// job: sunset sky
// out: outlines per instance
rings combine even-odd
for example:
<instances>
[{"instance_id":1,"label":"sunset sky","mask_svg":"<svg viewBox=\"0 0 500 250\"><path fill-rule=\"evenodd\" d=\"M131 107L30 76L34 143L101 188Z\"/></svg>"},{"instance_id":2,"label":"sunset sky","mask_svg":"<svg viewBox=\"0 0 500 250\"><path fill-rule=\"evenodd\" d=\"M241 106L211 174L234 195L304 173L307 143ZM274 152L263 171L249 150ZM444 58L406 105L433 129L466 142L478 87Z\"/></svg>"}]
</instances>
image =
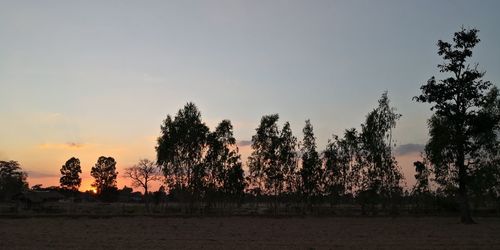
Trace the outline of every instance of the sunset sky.
<instances>
[{"instance_id":1,"label":"sunset sky","mask_svg":"<svg viewBox=\"0 0 500 250\"><path fill-rule=\"evenodd\" d=\"M321 151L333 133L340 135L345 128L359 127L382 93L387 90L392 103L403 116L395 131L396 144L401 145L396 152L409 185L413 184L413 163L427 139L426 119L430 116L429 105L414 103L411 98L419 93L419 88L430 76L438 74L436 66L441 61L437 53L437 39L450 40L453 33L463 26L479 28L481 41L472 59L487 71L485 79L500 84L500 1L272 1L0 1L0 160L17 160L29 175L28 184L59 185L59 168L72 156L80 158L83 171L82 191L88 189L91 182L89 171L101 155L115 157L119 173L142 158L155 159L155 147L162 120L169 114L173 114L188 101L193 101L202 112L203 119L212 130L221 119L231 119L245 162L250 150L249 142L263 114L280 113L280 122L289 121L296 136L301 138L305 119L310 118L316 133L318 147ZM117 180L119 189L129 183L121 177Z\"/></svg>"}]
</instances>

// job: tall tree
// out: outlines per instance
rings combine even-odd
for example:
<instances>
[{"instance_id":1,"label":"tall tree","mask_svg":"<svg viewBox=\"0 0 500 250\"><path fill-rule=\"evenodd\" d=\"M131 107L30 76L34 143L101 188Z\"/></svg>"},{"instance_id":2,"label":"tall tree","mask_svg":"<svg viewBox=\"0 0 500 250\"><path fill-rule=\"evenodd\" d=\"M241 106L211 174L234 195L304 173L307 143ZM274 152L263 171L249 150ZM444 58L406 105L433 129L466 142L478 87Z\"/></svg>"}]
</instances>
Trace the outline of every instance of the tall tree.
<instances>
[{"instance_id":1,"label":"tall tree","mask_svg":"<svg viewBox=\"0 0 500 250\"><path fill-rule=\"evenodd\" d=\"M343 144L343 150L347 153L345 153L347 160L348 164L343 171L342 177L346 192L353 196L354 194L354 189L358 188L359 184L360 176L360 158L361 144L361 140L360 136L358 132L354 127L345 131L344 135Z\"/></svg>"},{"instance_id":2,"label":"tall tree","mask_svg":"<svg viewBox=\"0 0 500 250\"><path fill-rule=\"evenodd\" d=\"M219 123L214 132L210 133L208 137L208 151L205 158L205 166L207 170L208 187L212 194L218 192L232 197L242 194L245 186L241 160L238 148L236 144L236 140L233 135L233 126L229 120L224 120Z\"/></svg>"},{"instance_id":3,"label":"tall tree","mask_svg":"<svg viewBox=\"0 0 500 250\"><path fill-rule=\"evenodd\" d=\"M81 183L81 179L79 175L81 173L82 173L80 164L80 160L78 158L72 157L61 167L60 172L62 176L60 178L60 184L61 188L76 191L80 187Z\"/></svg>"},{"instance_id":4,"label":"tall tree","mask_svg":"<svg viewBox=\"0 0 500 250\"><path fill-rule=\"evenodd\" d=\"M300 181L298 175L297 143L297 139L292 133L291 127L289 122L286 122L283 127L280 133L279 144L278 159L278 163L283 176L282 181L283 181L282 188L284 192L293 193L299 191Z\"/></svg>"},{"instance_id":5,"label":"tall tree","mask_svg":"<svg viewBox=\"0 0 500 250\"><path fill-rule=\"evenodd\" d=\"M0 200L10 200L15 194L28 189L28 183L26 182L27 174L23 172L18 162L16 161L0 161Z\"/></svg>"},{"instance_id":6,"label":"tall tree","mask_svg":"<svg viewBox=\"0 0 500 250\"><path fill-rule=\"evenodd\" d=\"M322 154L322 160L324 168L323 185L324 190L324 194L331 198L331 203L334 203L339 197L345 193L345 189L342 183L343 175L342 170L345 169L346 163L346 158L342 149L342 141L339 137L334 135L333 140L329 140L327 144L325 149Z\"/></svg>"},{"instance_id":7,"label":"tall tree","mask_svg":"<svg viewBox=\"0 0 500 250\"><path fill-rule=\"evenodd\" d=\"M297 162L296 151L296 139L293 135L291 130L290 123L286 122L280 132L278 124L279 116L277 113L272 115L267 115L262 117L260 125L256 130L256 134L252 138L252 147L253 151L248 160L250 175L253 187L261 192L272 195L276 197L280 196L285 191L293 191L297 188L295 175Z\"/></svg>"},{"instance_id":8,"label":"tall tree","mask_svg":"<svg viewBox=\"0 0 500 250\"><path fill-rule=\"evenodd\" d=\"M396 112L395 108L390 106L390 101L386 91L378 101L380 105L367 115L365 123L362 126L362 131L360 135L361 149L360 170L362 174L362 179L359 188L360 191L368 192L372 195L380 196L385 199L390 199L395 195L402 191L400 184L403 177L392 152L393 141L392 140L392 129L395 128L397 120L402 116Z\"/></svg>"},{"instance_id":9,"label":"tall tree","mask_svg":"<svg viewBox=\"0 0 500 250\"><path fill-rule=\"evenodd\" d=\"M359 155L359 137L356 129L352 128L345 131L343 139L334 135L333 139L328 141L326 148L323 152L322 156L324 168L324 187L327 194L333 198L341 196L345 196L352 193L358 180L357 162Z\"/></svg>"},{"instance_id":10,"label":"tall tree","mask_svg":"<svg viewBox=\"0 0 500 250\"><path fill-rule=\"evenodd\" d=\"M309 199L316 195L320 194L322 171L321 164L321 160L319 154L316 149L316 145L315 138L313 130L313 126L311 125L310 120L306 120L303 130L304 137L302 142L301 153L302 167L300 173L302 180L302 192L305 197Z\"/></svg>"},{"instance_id":11,"label":"tall tree","mask_svg":"<svg viewBox=\"0 0 500 250\"><path fill-rule=\"evenodd\" d=\"M482 80L485 72L478 70L478 64L470 65L467 60L472 56L472 50L480 41L477 29L467 29L463 28L459 31L454 33L453 42L438 41L438 55L442 56L444 63L437 65L440 72L447 75L443 80L438 80L433 76L421 88L422 94L413 98L418 102L431 103L431 110L435 112L428 122L430 138L426 146L426 154L430 162L434 167L437 182L442 185L449 184L456 187L455 191L458 195L461 213L461 222L466 223L473 223L470 211L468 197L469 185L476 171L481 168L481 154L496 149L498 144L497 134L498 130L498 114L488 110L488 106L498 101L498 92L489 81Z\"/></svg>"},{"instance_id":12,"label":"tall tree","mask_svg":"<svg viewBox=\"0 0 500 250\"><path fill-rule=\"evenodd\" d=\"M157 163L161 166L166 179L166 184L170 190L175 189L186 191L191 195L201 195L203 188L205 175L204 160L203 156L207 148L206 143L209 130L207 126L201 121L201 114L195 104L190 102L180 109L173 120L169 114L161 127L161 134L158 140L156 148L157 154Z\"/></svg>"},{"instance_id":13,"label":"tall tree","mask_svg":"<svg viewBox=\"0 0 500 250\"><path fill-rule=\"evenodd\" d=\"M125 169L124 177L132 180L132 186L136 188L143 188L144 192L145 202L146 208L150 209L149 208L149 189L151 182L161 180L161 177L159 173L159 168L154 162L147 159L140 159L136 165L126 168Z\"/></svg>"},{"instance_id":14,"label":"tall tree","mask_svg":"<svg viewBox=\"0 0 500 250\"><path fill-rule=\"evenodd\" d=\"M98 158L97 163L92 167L91 172L91 176L95 179L91 186L96 188L98 194L100 195L109 190L116 188L116 180L118 173L116 170L116 163L115 158L102 156Z\"/></svg>"},{"instance_id":15,"label":"tall tree","mask_svg":"<svg viewBox=\"0 0 500 250\"><path fill-rule=\"evenodd\" d=\"M257 193L270 193L275 195L279 192L282 180L283 180L283 175L279 169L278 155L279 145L280 144L279 129L277 123L279 116L277 113L272 115L267 115L262 117L259 127L256 130L256 134L252 138L252 147L253 151L248 159L248 163L251 183L254 189L258 190Z\"/></svg>"}]
</instances>

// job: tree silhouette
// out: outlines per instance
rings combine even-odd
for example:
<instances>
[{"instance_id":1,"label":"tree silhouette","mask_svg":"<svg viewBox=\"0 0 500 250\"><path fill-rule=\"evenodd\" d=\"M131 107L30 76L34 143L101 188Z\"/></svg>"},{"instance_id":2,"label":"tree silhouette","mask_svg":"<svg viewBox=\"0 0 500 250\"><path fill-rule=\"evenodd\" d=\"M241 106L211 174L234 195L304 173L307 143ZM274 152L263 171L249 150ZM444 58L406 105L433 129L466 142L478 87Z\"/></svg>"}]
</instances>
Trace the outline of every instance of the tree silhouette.
<instances>
[{"instance_id":1,"label":"tree silhouette","mask_svg":"<svg viewBox=\"0 0 500 250\"><path fill-rule=\"evenodd\" d=\"M305 125L303 129L304 137L302 142L301 153L302 167L300 173L302 180L302 192L306 199L310 202L313 197L320 194L322 172L321 165L321 161L318 153L316 149L316 145L315 138L313 130L313 126L311 125L310 120L306 120Z\"/></svg>"},{"instance_id":2,"label":"tree silhouette","mask_svg":"<svg viewBox=\"0 0 500 250\"><path fill-rule=\"evenodd\" d=\"M415 168L415 178L416 182L412 188L409 198L410 201L413 201L413 207L416 211L420 211L423 208L425 208L432 204L433 200L433 193L430 188L430 176L431 172L428 164L425 157L423 161L415 161L413 164Z\"/></svg>"},{"instance_id":3,"label":"tree silhouette","mask_svg":"<svg viewBox=\"0 0 500 250\"><path fill-rule=\"evenodd\" d=\"M346 189L342 182L344 173L344 170L346 170L346 164L347 158L342 150L343 141L336 136L334 136L333 140L329 140L327 144L325 149L322 154L322 160L324 168L324 174L323 178L324 186L324 194L330 198L330 203L332 204L338 200L341 196L345 194Z\"/></svg>"},{"instance_id":4,"label":"tree silhouette","mask_svg":"<svg viewBox=\"0 0 500 250\"><path fill-rule=\"evenodd\" d=\"M425 162L417 161L412 164L415 166L415 175L416 182L413 188L412 192L415 194L420 194L429 192L430 190L429 178L430 172Z\"/></svg>"},{"instance_id":5,"label":"tree silhouette","mask_svg":"<svg viewBox=\"0 0 500 250\"><path fill-rule=\"evenodd\" d=\"M283 127L281 131L280 136L278 164L280 165L280 170L283 176L283 183L281 186L284 192L293 193L298 191L300 187L300 182L297 171L298 171L297 162L298 164L297 153L297 139L292 133L291 127L289 122L286 122Z\"/></svg>"},{"instance_id":6,"label":"tree silhouette","mask_svg":"<svg viewBox=\"0 0 500 250\"><path fill-rule=\"evenodd\" d=\"M253 187L257 189L257 193L271 193L275 195L278 195L283 179L283 174L279 168L278 160L279 142L280 144L279 129L277 123L279 116L277 113L272 115L267 115L262 117L259 127L256 130L257 133L252 137L252 147L253 151L248 160L249 172Z\"/></svg>"},{"instance_id":7,"label":"tree silhouette","mask_svg":"<svg viewBox=\"0 0 500 250\"><path fill-rule=\"evenodd\" d=\"M60 172L62 176L60 178L60 184L61 188L76 191L80 187L81 181L79 174L82 173L80 164L80 160L78 158L72 157L61 167Z\"/></svg>"},{"instance_id":8,"label":"tree silhouette","mask_svg":"<svg viewBox=\"0 0 500 250\"><path fill-rule=\"evenodd\" d=\"M240 201L244 195L244 190L246 185L245 180L244 172L242 168L242 164L240 162L239 164L235 164L230 168L227 170L226 175L226 182L225 180L223 189L225 194L229 196L229 197L237 200Z\"/></svg>"},{"instance_id":9,"label":"tree silhouette","mask_svg":"<svg viewBox=\"0 0 500 250\"><path fill-rule=\"evenodd\" d=\"M402 115L395 113L395 108L392 108L386 91L379 100L379 106L368 114L365 122L362 126L362 131L360 135L361 147L360 168L361 176L361 180L359 188L362 200L369 200L369 203L376 203L381 197L383 201L390 201L401 194L402 190L400 183L403 177L395 159L392 153L392 129L396 127L396 122Z\"/></svg>"},{"instance_id":10,"label":"tree silhouette","mask_svg":"<svg viewBox=\"0 0 500 250\"><path fill-rule=\"evenodd\" d=\"M250 183L257 192L276 196L275 202L280 195L285 191L292 192L296 190L298 185L296 176L297 162L297 156L296 151L297 139L293 136L289 122L285 123L281 131L278 126L279 114L267 115L262 117L260 125L256 130L257 133L252 137L252 147L253 151L248 159L248 163L250 175Z\"/></svg>"},{"instance_id":11,"label":"tree silhouette","mask_svg":"<svg viewBox=\"0 0 500 250\"><path fill-rule=\"evenodd\" d=\"M426 154L430 162L434 167L437 182L442 185L451 185L459 198L462 223L474 223L470 213L468 197L469 186L476 172L486 165L481 158L486 155L498 155L495 151L498 147L497 135L499 118L498 113L490 111L491 107L498 109L498 90L488 81L481 80L485 73L478 70L478 64L471 66L467 61L472 55L472 50L480 41L477 29L467 29L463 28L459 31L454 33L453 42L438 41L438 55L443 56L444 62L438 66L440 72L448 75L442 80L436 80L434 76L429 79L426 84L421 86L422 94L413 98L418 102L424 102L432 104L431 110L435 112L428 122L430 138L426 146Z\"/></svg>"},{"instance_id":12,"label":"tree silhouette","mask_svg":"<svg viewBox=\"0 0 500 250\"><path fill-rule=\"evenodd\" d=\"M161 134L158 140L156 148L157 154L157 163L162 166L167 185L170 190L176 189L182 192L187 191L189 195L200 197L205 184L204 179L206 174L203 157L207 148L206 143L209 130L207 126L201 120L201 114L194 103L187 103L176 115L174 120L168 115L161 127Z\"/></svg>"},{"instance_id":13,"label":"tree silhouette","mask_svg":"<svg viewBox=\"0 0 500 250\"><path fill-rule=\"evenodd\" d=\"M329 141L322 155L324 170L324 186L326 194L334 199L352 194L353 190L357 184L357 180L359 179L358 164L360 145L360 140L356 129L352 128L353 129L346 130L342 139L334 135L332 140Z\"/></svg>"},{"instance_id":14,"label":"tree silhouette","mask_svg":"<svg viewBox=\"0 0 500 250\"><path fill-rule=\"evenodd\" d=\"M147 159L140 159L138 163L131 167L126 168L123 176L132 180L132 186L136 188L143 188L146 208L149 210L149 189L151 181L157 181L161 180L161 176L159 174L159 169L157 165L153 162Z\"/></svg>"},{"instance_id":15,"label":"tree silhouette","mask_svg":"<svg viewBox=\"0 0 500 250\"><path fill-rule=\"evenodd\" d=\"M11 200L12 196L24 190L28 190L28 183L26 182L27 174L23 172L18 162L16 161L0 161L0 200Z\"/></svg>"},{"instance_id":16,"label":"tree silhouette","mask_svg":"<svg viewBox=\"0 0 500 250\"><path fill-rule=\"evenodd\" d=\"M206 155L204 163L207 171L207 186L210 194L220 193L223 195L231 197L241 196L245 186L244 179L244 174L242 168L241 158L236 144L236 140L233 135L233 126L229 120L224 120L219 123L214 132L210 133L208 137L208 151Z\"/></svg>"},{"instance_id":17,"label":"tree silhouette","mask_svg":"<svg viewBox=\"0 0 500 250\"><path fill-rule=\"evenodd\" d=\"M478 118L476 124L477 130L481 131L476 138L477 142L474 144L480 147L476 158L478 162L471 172L472 176L470 186L476 196L481 196L488 195L492 197L500 197L500 144L498 136L500 133L500 100L499 89L495 86L485 95L485 101L482 106L478 111Z\"/></svg>"},{"instance_id":18,"label":"tree silhouette","mask_svg":"<svg viewBox=\"0 0 500 250\"><path fill-rule=\"evenodd\" d=\"M111 190L116 188L116 180L118 173L116 170L116 161L111 157L100 156L98 159L97 163L92 167L91 172L91 176L95 179L93 184L92 182L92 187L95 187L98 195L102 195L103 193Z\"/></svg>"}]
</instances>

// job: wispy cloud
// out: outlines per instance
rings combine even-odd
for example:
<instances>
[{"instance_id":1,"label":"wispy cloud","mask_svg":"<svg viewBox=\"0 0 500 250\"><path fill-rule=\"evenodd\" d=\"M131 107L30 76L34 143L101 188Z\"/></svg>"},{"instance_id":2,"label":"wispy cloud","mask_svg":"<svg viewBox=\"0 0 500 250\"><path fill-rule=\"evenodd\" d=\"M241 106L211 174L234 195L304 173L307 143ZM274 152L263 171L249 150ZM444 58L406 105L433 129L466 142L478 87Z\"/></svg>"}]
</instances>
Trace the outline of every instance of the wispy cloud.
<instances>
[{"instance_id":1,"label":"wispy cloud","mask_svg":"<svg viewBox=\"0 0 500 250\"><path fill-rule=\"evenodd\" d=\"M85 146L85 144L74 142L69 142L65 143L50 143L38 144L39 148L44 149L77 149L81 148Z\"/></svg>"},{"instance_id":2,"label":"wispy cloud","mask_svg":"<svg viewBox=\"0 0 500 250\"><path fill-rule=\"evenodd\" d=\"M46 124L50 124L57 123L63 121L64 117L61 113L53 112L41 112L35 114L35 119L39 122Z\"/></svg>"},{"instance_id":3,"label":"wispy cloud","mask_svg":"<svg viewBox=\"0 0 500 250\"><path fill-rule=\"evenodd\" d=\"M239 140L238 142L237 140L237 145L240 147L250 146L252 144L251 140Z\"/></svg>"},{"instance_id":4,"label":"wispy cloud","mask_svg":"<svg viewBox=\"0 0 500 250\"><path fill-rule=\"evenodd\" d=\"M411 144L405 144L398 146L395 150L395 154L399 156L412 154L415 153L420 153L424 151L425 147L425 145L421 144L415 144L409 143Z\"/></svg>"},{"instance_id":5,"label":"wispy cloud","mask_svg":"<svg viewBox=\"0 0 500 250\"><path fill-rule=\"evenodd\" d=\"M59 175L51 173L44 173L36 171L28 171L30 170L26 171L28 175L28 177L35 178L45 178L54 177L58 177Z\"/></svg>"},{"instance_id":6,"label":"wispy cloud","mask_svg":"<svg viewBox=\"0 0 500 250\"><path fill-rule=\"evenodd\" d=\"M84 146L84 144L73 142L69 142L65 144L69 147L77 148L80 148Z\"/></svg>"}]
</instances>

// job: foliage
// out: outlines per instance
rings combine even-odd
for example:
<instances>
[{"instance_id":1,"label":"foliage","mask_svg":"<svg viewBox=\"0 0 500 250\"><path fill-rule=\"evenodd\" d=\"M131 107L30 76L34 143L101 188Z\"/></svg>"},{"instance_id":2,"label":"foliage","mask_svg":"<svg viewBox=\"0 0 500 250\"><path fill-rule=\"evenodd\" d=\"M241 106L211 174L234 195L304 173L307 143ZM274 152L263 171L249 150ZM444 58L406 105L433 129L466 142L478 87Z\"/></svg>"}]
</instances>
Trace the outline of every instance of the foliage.
<instances>
[{"instance_id":1,"label":"foliage","mask_svg":"<svg viewBox=\"0 0 500 250\"><path fill-rule=\"evenodd\" d=\"M379 106L368 114L365 122L362 126L362 131L360 135L361 150L360 151L359 168L361 179L358 187L358 191L364 193L369 193L369 196L378 196L383 200L392 200L400 195L402 191L401 182L403 177L392 152L392 130L396 125L396 121L402 116L396 113L395 108L390 106L390 102L386 91L379 100Z\"/></svg>"},{"instance_id":2,"label":"foliage","mask_svg":"<svg viewBox=\"0 0 500 250\"><path fill-rule=\"evenodd\" d=\"M61 167L60 172L62 176L60 178L60 185L62 189L76 190L80 187L81 181L79 174L82 173L80 164L80 160L78 158L72 157Z\"/></svg>"},{"instance_id":3,"label":"foliage","mask_svg":"<svg viewBox=\"0 0 500 250\"><path fill-rule=\"evenodd\" d=\"M319 155L316 149L316 144L313 130L313 126L311 125L310 120L306 120L305 125L303 129L304 137L302 142L301 151L302 169L301 167L300 174L302 182L302 194L306 197L311 197L319 195L321 191L321 179L322 175L321 162Z\"/></svg>"},{"instance_id":4,"label":"foliage","mask_svg":"<svg viewBox=\"0 0 500 250\"><path fill-rule=\"evenodd\" d=\"M481 80L485 73L478 70L478 64L471 66L467 61L472 55L472 50L480 41L477 35L479 31L475 29L467 29L463 28L454 34L453 43L438 41L438 54L443 57L444 62L438 66L440 72L448 75L442 80L437 80L433 76L425 84L421 86L422 94L413 98L418 102L432 103L431 110L435 112L428 122L430 138L426 146L426 155L433 167L438 184L450 187L459 195L462 215L462 222L468 223L472 222L469 210L468 195L470 184L475 182L475 178L485 173L483 168L492 165L484 163L483 158L492 163L498 155L498 125L500 118L498 111L498 90L488 81Z\"/></svg>"},{"instance_id":5,"label":"foliage","mask_svg":"<svg viewBox=\"0 0 500 250\"><path fill-rule=\"evenodd\" d=\"M206 185L210 193L221 193L227 196L242 196L245 187L244 178L244 173L242 167L241 159L235 139L233 135L233 126L229 120L224 120L219 123L214 132L210 133L208 137L208 150L204 162L207 173Z\"/></svg>"},{"instance_id":6,"label":"foliage","mask_svg":"<svg viewBox=\"0 0 500 250\"><path fill-rule=\"evenodd\" d=\"M285 123L280 133L277 123L280 117L276 114L263 116L259 126L256 130L256 134L252 138L252 147L253 151L251 155L248 159L248 163L252 188L259 194L273 194L278 197L284 190L290 191L296 189L294 178L296 169L296 139L293 135L289 123Z\"/></svg>"},{"instance_id":7,"label":"foliage","mask_svg":"<svg viewBox=\"0 0 500 250\"><path fill-rule=\"evenodd\" d=\"M26 182L27 174L23 172L18 162L16 161L0 161L0 200L10 200L12 197L14 195L28 189L28 183Z\"/></svg>"},{"instance_id":8,"label":"foliage","mask_svg":"<svg viewBox=\"0 0 500 250\"><path fill-rule=\"evenodd\" d=\"M252 138L252 147L253 151L248 160L249 172L253 187L263 193L267 193L270 191L276 194L279 192L283 178L282 172L278 169L278 161L277 156L279 141L279 131L277 123L280 115L275 114L271 115L262 116L259 127L256 130L256 134Z\"/></svg>"},{"instance_id":9,"label":"foliage","mask_svg":"<svg viewBox=\"0 0 500 250\"><path fill-rule=\"evenodd\" d=\"M169 115L161 127L161 135L158 139L157 149L157 162L161 165L170 196L182 200L188 197L198 199L206 198L211 201L218 197L242 197L245 186L244 173L238 148L233 133L233 126L229 120L222 120L213 132L209 131L208 127L202 122L200 113L194 103L188 103L177 114L173 120Z\"/></svg>"},{"instance_id":10,"label":"foliage","mask_svg":"<svg viewBox=\"0 0 500 250\"><path fill-rule=\"evenodd\" d=\"M95 187L98 195L102 195L105 193L113 193L116 189L116 180L118 173L116 170L116 161L111 157L100 156L98 159L97 163L92 167L91 172L91 176L95 179L93 184L92 182L92 187Z\"/></svg>"},{"instance_id":11,"label":"foliage","mask_svg":"<svg viewBox=\"0 0 500 250\"><path fill-rule=\"evenodd\" d=\"M209 129L201 120L201 115L194 103L187 103L182 110L180 109L173 120L169 114L161 127L161 134L158 139L156 148L157 154L157 162L162 168L168 190L175 189L186 191L191 195L195 194L199 195L204 188L205 167L204 169L203 156L206 149L206 145Z\"/></svg>"},{"instance_id":12,"label":"foliage","mask_svg":"<svg viewBox=\"0 0 500 250\"><path fill-rule=\"evenodd\" d=\"M290 194L299 191L300 185L300 179L298 175L298 169L297 142L297 138L293 135L289 121L285 123L280 133L280 139L278 155L278 163L283 176L283 191L284 191Z\"/></svg>"},{"instance_id":13,"label":"foliage","mask_svg":"<svg viewBox=\"0 0 500 250\"><path fill-rule=\"evenodd\" d=\"M417 161L413 163L413 164L415 168L415 176L416 182L412 190L413 194L419 194L428 193L430 190L430 185L429 180L430 172L425 162Z\"/></svg>"},{"instance_id":14,"label":"foliage","mask_svg":"<svg viewBox=\"0 0 500 250\"><path fill-rule=\"evenodd\" d=\"M329 140L325 149L322 154L322 158L324 167L324 188L325 194L335 198L339 198L348 195L354 195L353 191L356 187L359 178L358 165L358 160L360 153L360 140L356 129L352 128L345 131L343 139L334 135L332 140Z\"/></svg>"}]
</instances>

